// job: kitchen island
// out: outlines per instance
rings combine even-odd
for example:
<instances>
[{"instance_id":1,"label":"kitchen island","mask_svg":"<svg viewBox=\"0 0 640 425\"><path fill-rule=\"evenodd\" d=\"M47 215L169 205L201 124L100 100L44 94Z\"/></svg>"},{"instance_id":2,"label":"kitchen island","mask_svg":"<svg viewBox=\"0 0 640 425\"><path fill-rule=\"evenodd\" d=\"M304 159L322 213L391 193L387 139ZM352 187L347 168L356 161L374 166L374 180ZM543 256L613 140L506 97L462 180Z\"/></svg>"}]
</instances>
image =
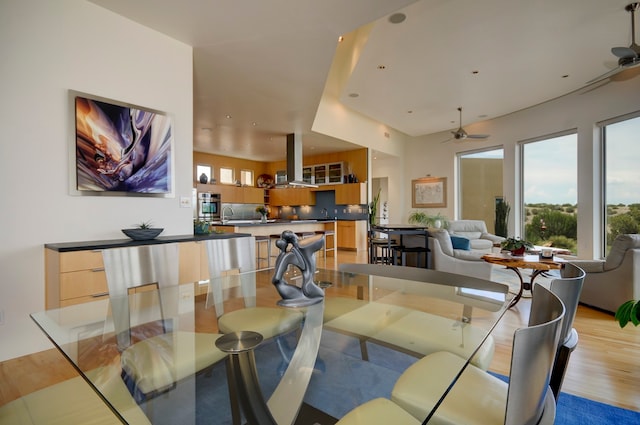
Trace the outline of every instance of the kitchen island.
<instances>
[{"instance_id":1,"label":"kitchen island","mask_svg":"<svg viewBox=\"0 0 640 425\"><path fill-rule=\"evenodd\" d=\"M263 223L259 220L230 220L222 224L222 222L212 222L212 230L225 233L248 233L254 236L262 236L281 235L283 231L290 230L296 233L305 232L313 233L322 231L329 232L325 234L325 243L328 249L327 256L333 256L337 247L337 220L316 220L312 219L294 220L289 220L273 219ZM272 245L272 250L277 249ZM275 238L271 243L275 242Z\"/></svg>"}]
</instances>

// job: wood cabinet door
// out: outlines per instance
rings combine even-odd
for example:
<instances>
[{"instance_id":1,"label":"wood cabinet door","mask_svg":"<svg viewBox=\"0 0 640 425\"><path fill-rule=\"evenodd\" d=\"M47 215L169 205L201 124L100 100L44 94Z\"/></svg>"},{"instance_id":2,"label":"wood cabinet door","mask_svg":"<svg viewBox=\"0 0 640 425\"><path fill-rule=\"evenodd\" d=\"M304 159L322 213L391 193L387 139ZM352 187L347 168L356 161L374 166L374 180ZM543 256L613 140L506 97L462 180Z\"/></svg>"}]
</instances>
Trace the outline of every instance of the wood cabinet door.
<instances>
[{"instance_id":1,"label":"wood cabinet door","mask_svg":"<svg viewBox=\"0 0 640 425\"><path fill-rule=\"evenodd\" d=\"M243 202L249 204L262 204L264 201L264 190L261 188L247 187L243 188Z\"/></svg>"},{"instance_id":2,"label":"wood cabinet door","mask_svg":"<svg viewBox=\"0 0 640 425\"><path fill-rule=\"evenodd\" d=\"M359 205L366 204L366 185L363 183L351 183L349 184L335 185L335 201L337 205Z\"/></svg>"},{"instance_id":3,"label":"wood cabinet door","mask_svg":"<svg viewBox=\"0 0 640 425\"><path fill-rule=\"evenodd\" d=\"M180 284L199 281L201 277L200 258L200 243L196 242L183 242L179 244L179 282Z\"/></svg>"}]
</instances>

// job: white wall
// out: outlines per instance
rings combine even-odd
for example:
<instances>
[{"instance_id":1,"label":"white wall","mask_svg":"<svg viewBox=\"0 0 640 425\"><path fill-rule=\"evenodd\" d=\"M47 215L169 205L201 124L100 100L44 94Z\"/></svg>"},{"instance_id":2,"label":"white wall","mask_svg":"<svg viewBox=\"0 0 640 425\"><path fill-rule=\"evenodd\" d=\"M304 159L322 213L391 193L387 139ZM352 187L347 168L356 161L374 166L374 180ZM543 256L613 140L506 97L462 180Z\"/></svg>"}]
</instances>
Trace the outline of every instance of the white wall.
<instances>
[{"instance_id":1,"label":"white wall","mask_svg":"<svg viewBox=\"0 0 640 425\"><path fill-rule=\"evenodd\" d=\"M416 138L406 143L403 167L407 170L402 183L405 193L402 219L405 223L411 207L410 180L427 175L448 178L448 206L442 211L450 218L455 218L454 192L455 186L455 157L457 152L479 149L485 147L504 147L504 197L513 206L509 222L510 234L514 234L515 223L521 218L513 216L520 201L517 197L517 188L519 184L517 164L517 142L576 128L578 135L578 256L585 258L593 258L599 254L599 225L601 214L599 203L599 151L600 141L596 126L598 122L640 110L640 75L628 80L612 82L591 91L584 90L522 111L467 127L467 132L491 134L487 141L439 143L449 137L447 132ZM374 168L373 175L377 177L382 175Z\"/></svg>"},{"instance_id":2,"label":"white wall","mask_svg":"<svg viewBox=\"0 0 640 425\"><path fill-rule=\"evenodd\" d=\"M3 198L0 210L0 310L4 310L4 324L0 326L0 361L51 347L49 342L29 318L28 313L44 310L44 264L43 247L45 243L123 238L119 229L150 219L168 235L192 233L192 210L179 208L179 196L191 196L192 172L192 48L89 3L78 0L32 0L4 1L0 3L0 171L0 182ZM175 136L175 198L81 197L69 195L69 173L68 148L74 137L68 116L73 112L67 98L70 89L168 112L173 115Z\"/></svg>"}]
</instances>

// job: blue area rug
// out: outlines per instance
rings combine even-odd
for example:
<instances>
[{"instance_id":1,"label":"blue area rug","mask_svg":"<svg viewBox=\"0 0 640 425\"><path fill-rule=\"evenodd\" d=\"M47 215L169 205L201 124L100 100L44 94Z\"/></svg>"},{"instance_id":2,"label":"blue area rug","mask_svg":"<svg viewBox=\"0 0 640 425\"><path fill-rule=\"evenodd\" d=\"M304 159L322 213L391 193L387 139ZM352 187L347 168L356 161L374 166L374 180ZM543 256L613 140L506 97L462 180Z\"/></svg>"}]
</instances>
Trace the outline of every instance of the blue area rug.
<instances>
[{"instance_id":1,"label":"blue area rug","mask_svg":"<svg viewBox=\"0 0 640 425\"><path fill-rule=\"evenodd\" d=\"M325 330L323 335L314 373L311 378L312 382L304 398L305 403L335 418L340 418L356 406L378 397L389 398L394 384L402 372L414 362L415 358L375 344L367 344L369 361L362 362L359 341L355 338ZM155 424L193 423L198 424L230 424L230 409L225 366L223 361L195 378L195 394L173 396L171 391L146 402L141 405ZM577 425L640 424L640 413L615 407L565 393L560 394L557 409L556 425ZM255 351L258 373L265 400L270 397L287 365L287 359L291 356L295 342L294 335L264 343ZM185 410L191 411L195 396L196 413L194 417L185 418ZM307 423L331 424L334 422L315 418ZM505 380L505 376L495 375Z\"/></svg>"},{"instance_id":2,"label":"blue area rug","mask_svg":"<svg viewBox=\"0 0 640 425\"><path fill-rule=\"evenodd\" d=\"M640 412L631 411L591 400L566 393L561 392L557 402L555 425L603 425L640 424ZM508 382L508 378L499 374L491 373L506 382Z\"/></svg>"}]
</instances>

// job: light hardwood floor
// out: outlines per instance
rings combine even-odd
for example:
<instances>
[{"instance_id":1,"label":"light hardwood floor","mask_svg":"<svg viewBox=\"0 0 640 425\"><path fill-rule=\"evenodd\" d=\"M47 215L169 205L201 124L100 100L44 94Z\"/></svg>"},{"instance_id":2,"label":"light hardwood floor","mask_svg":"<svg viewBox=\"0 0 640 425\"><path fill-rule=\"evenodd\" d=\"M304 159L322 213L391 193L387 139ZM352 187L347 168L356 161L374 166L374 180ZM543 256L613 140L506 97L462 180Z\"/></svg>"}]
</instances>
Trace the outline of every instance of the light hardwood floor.
<instances>
[{"instance_id":1,"label":"light hardwood floor","mask_svg":"<svg viewBox=\"0 0 640 425\"><path fill-rule=\"evenodd\" d=\"M640 328L628 327L621 330L611 315L580 305L574 325L579 334L580 343L570 360L562 391L605 403L637 411L640 411ZM52 349L0 363L0 405L36 390L75 376L76 372L67 361L56 349ZM526 326L531 301L524 297L515 307L508 311L494 332L496 351L490 370L507 375L509 370L512 337L515 329ZM337 259L329 258L326 265L320 257L317 267L333 269L337 267L337 263L366 262L366 254L339 250Z\"/></svg>"}]
</instances>

